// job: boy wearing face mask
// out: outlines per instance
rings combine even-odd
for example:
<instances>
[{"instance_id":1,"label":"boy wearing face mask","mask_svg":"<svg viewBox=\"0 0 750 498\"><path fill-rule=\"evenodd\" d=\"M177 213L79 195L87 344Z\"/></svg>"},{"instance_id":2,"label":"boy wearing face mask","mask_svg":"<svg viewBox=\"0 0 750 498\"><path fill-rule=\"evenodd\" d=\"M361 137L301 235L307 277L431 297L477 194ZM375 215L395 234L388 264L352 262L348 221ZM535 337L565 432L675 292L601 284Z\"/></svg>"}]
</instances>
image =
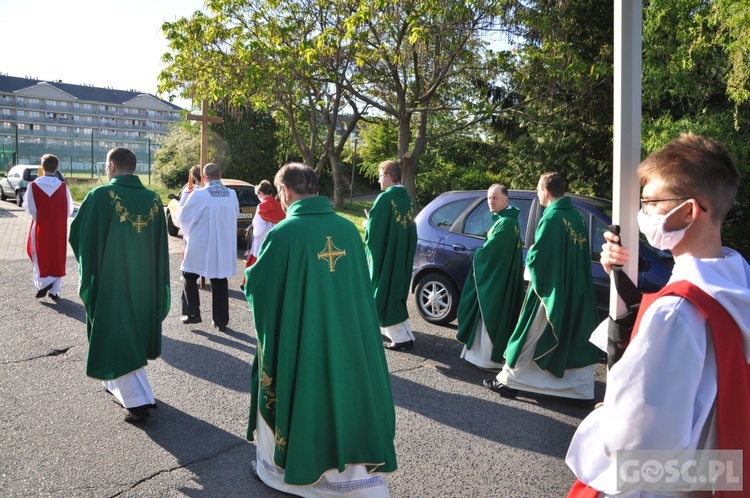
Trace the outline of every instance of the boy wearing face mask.
<instances>
[{"instance_id":1,"label":"boy wearing face mask","mask_svg":"<svg viewBox=\"0 0 750 498\"><path fill-rule=\"evenodd\" d=\"M685 496L692 491L710 489L710 479L696 468L689 473L696 476L693 483L679 474L676 479L638 478L624 468L625 450L644 450L659 463L667 450L684 450L680 458L705 456L700 450L744 450L742 469L735 468L734 475L744 472L744 493L750 489L750 370L750 267L739 253L721 245L721 225L734 200L740 177L734 159L721 144L693 134L684 134L644 160L637 170L643 188L638 223L650 244L673 252L675 264L669 285L657 294L644 296L631 340L620 361L609 372L604 403L581 423L572 441L565 461L579 479L568 496ZM615 244L619 237L608 232L600 259L606 271L629 260L629 251ZM636 478L623 481L623 474Z\"/></svg>"}]
</instances>

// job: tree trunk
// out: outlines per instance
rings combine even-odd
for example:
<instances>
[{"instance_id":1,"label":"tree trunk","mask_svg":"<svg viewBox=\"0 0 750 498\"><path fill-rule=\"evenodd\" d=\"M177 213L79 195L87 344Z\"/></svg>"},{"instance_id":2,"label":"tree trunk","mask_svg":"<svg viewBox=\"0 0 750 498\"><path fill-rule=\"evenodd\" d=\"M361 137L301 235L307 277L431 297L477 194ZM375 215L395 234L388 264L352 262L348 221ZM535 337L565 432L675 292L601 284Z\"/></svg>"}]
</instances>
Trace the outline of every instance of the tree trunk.
<instances>
[{"instance_id":1,"label":"tree trunk","mask_svg":"<svg viewBox=\"0 0 750 498\"><path fill-rule=\"evenodd\" d=\"M407 192L414 202L416 198L415 178L416 174L416 163L409 149L411 140L411 133L410 124L412 113L403 113L398 118L398 157L401 162L402 170L402 183L407 190Z\"/></svg>"},{"instance_id":2,"label":"tree trunk","mask_svg":"<svg viewBox=\"0 0 750 498\"><path fill-rule=\"evenodd\" d=\"M329 160L331 164L331 168L334 185L333 200L333 209L339 209L343 207L344 200L347 189L347 182L341 171L338 157L334 155L329 155Z\"/></svg>"}]
</instances>

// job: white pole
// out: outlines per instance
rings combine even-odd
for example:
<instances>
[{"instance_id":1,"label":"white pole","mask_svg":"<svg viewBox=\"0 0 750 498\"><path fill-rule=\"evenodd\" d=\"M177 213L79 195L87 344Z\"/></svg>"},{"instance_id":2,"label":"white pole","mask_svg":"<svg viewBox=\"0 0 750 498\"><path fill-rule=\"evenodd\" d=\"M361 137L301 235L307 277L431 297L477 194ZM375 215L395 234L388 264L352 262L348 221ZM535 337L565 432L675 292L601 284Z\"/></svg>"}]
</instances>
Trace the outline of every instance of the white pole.
<instances>
[{"instance_id":1,"label":"white pole","mask_svg":"<svg viewBox=\"0 0 750 498\"><path fill-rule=\"evenodd\" d=\"M622 245L631 251L631 261L622 268L637 286L639 234L636 217L639 206L640 188L635 170L640 162L641 114L642 0L616 0L615 5L614 46L614 123L613 192L613 224L620 224ZM610 294L610 316L619 317L626 311L612 284Z\"/></svg>"}]
</instances>

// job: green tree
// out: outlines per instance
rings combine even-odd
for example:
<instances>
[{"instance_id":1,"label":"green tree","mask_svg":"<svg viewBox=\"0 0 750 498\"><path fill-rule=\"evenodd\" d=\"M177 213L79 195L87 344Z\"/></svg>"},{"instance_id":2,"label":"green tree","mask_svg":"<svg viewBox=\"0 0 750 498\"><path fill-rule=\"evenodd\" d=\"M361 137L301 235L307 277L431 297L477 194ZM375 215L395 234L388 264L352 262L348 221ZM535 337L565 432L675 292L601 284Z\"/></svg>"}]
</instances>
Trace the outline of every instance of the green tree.
<instances>
[{"instance_id":1,"label":"green tree","mask_svg":"<svg viewBox=\"0 0 750 498\"><path fill-rule=\"evenodd\" d=\"M234 108L226 103L221 103L214 106L215 113L223 118L223 123L212 126L214 132L222 138L227 146L227 155L225 159L223 176L231 178L240 179L257 185L263 178L272 181L278 168L276 160L276 155L279 142L276 122L268 111L256 111L250 107Z\"/></svg>"},{"instance_id":2,"label":"green tree","mask_svg":"<svg viewBox=\"0 0 750 498\"><path fill-rule=\"evenodd\" d=\"M396 2L388 0L377 0L369 2L355 2L356 10L346 21L341 36L352 40L358 70L346 73L346 88L357 98L395 121L398 137L396 154L402 161L403 181L411 196L416 199L415 181L421 157L429 143L449 134L466 129L490 118L496 104L485 98L486 82L495 80L498 67L496 55L489 49L489 34L497 28L495 21L502 2L493 0L470 2L446 2L442 0L407 0ZM434 120L440 116L440 127L434 127Z\"/></svg>"},{"instance_id":3,"label":"green tree","mask_svg":"<svg viewBox=\"0 0 750 498\"><path fill-rule=\"evenodd\" d=\"M199 128L197 124L184 122L172 127L169 133L158 138L156 144L158 148L155 155L153 170L155 179L168 188L180 188L187 180L190 168L200 161L200 145Z\"/></svg>"},{"instance_id":4,"label":"green tree","mask_svg":"<svg viewBox=\"0 0 750 498\"><path fill-rule=\"evenodd\" d=\"M319 176L326 165L330 165L334 183L334 205L340 206L348 186L339 166L339 156L360 115L360 105L351 98L340 83L342 74L351 69L353 57L344 39L336 36L330 27L342 24L348 11L345 3L314 0L251 1L247 0L216 0L208 3L207 13L197 12L190 18L184 18L162 25L171 49L164 57L167 67L160 75L160 91L178 91L183 95L215 101L225 100L235 107L245 106L249 102L272 111L286 120L291 137L305 163L315 168ZM347 110L348 120L340 119L343 108Z\"/></svg>"},{"instance_id":5,"label":"green tree","mask_svg":"<svg viewBox=\"0 0 750 498\"><path fill-rule=\"evenodd\" d=\"M613 3L596 0L564 1L544 0L527 2L509 2L503 21L514 36L515 45L511 51L505 53L509 82L498 97L515 103L512 112L502 112L493 122L499 141L507 146L507 163L513 188L531 188L535 186L540 174L547 171L558 171L566 177L570 191L611 197L612 173L613 75Z\"/></svg>"}]
</instances>

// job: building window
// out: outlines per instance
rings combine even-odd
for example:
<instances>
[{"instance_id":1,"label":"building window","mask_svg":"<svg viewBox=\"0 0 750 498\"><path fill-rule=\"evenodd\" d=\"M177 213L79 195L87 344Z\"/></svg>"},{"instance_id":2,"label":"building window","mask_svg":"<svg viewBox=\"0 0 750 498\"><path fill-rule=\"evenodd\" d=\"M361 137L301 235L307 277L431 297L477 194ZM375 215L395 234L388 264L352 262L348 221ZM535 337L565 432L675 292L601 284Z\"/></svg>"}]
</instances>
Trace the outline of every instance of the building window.
<instances>
[{"instance_id":1,"label":"building window","mask_svg":"<svg viewBox=\"0 0 750 498\"><path fill-rule=\"evenodd\" d=\"M53 100L47 100L47 105L51 107L56 107L57 105L57 101Z\"/></svg>"},{"instance_id":2,"label":"building window","mask_svg":"<svg viewBox=\"0 0 750 498\"><path fill-rule=\"evenodd\" d=\"M83 106L85 110L91 110L93 109L93 105L89 103L85 103Z\"/></svg>"},{"instance_id":3,"label":"building window","mask_svg":"<svg viewBox=\"0 0 750 498\"><path fill-rule=\"evenodd\" d=\"M29 116L33 118L39 118L41 115L39 111L29 111Z\"/></svg>"},{"instance_id":4,"label":"building window","mask_svg":"<svg viewBox=\"0 0 750 498\"><path fill-rule=\"evenodd\" d=\"M39 104L40 102L38 98L29 98L29 104Z\"/></svg>"},{"instance_id":5,"label":"building window","mask_svg":"<svg viewBox=\"0 0 750 498\"><path fill-rule=\"evenodd\" d=\"M47 125L47 131L50 132L56 132L58 131L58 127L54 125Z\"/></svg>"}]
</instances>

